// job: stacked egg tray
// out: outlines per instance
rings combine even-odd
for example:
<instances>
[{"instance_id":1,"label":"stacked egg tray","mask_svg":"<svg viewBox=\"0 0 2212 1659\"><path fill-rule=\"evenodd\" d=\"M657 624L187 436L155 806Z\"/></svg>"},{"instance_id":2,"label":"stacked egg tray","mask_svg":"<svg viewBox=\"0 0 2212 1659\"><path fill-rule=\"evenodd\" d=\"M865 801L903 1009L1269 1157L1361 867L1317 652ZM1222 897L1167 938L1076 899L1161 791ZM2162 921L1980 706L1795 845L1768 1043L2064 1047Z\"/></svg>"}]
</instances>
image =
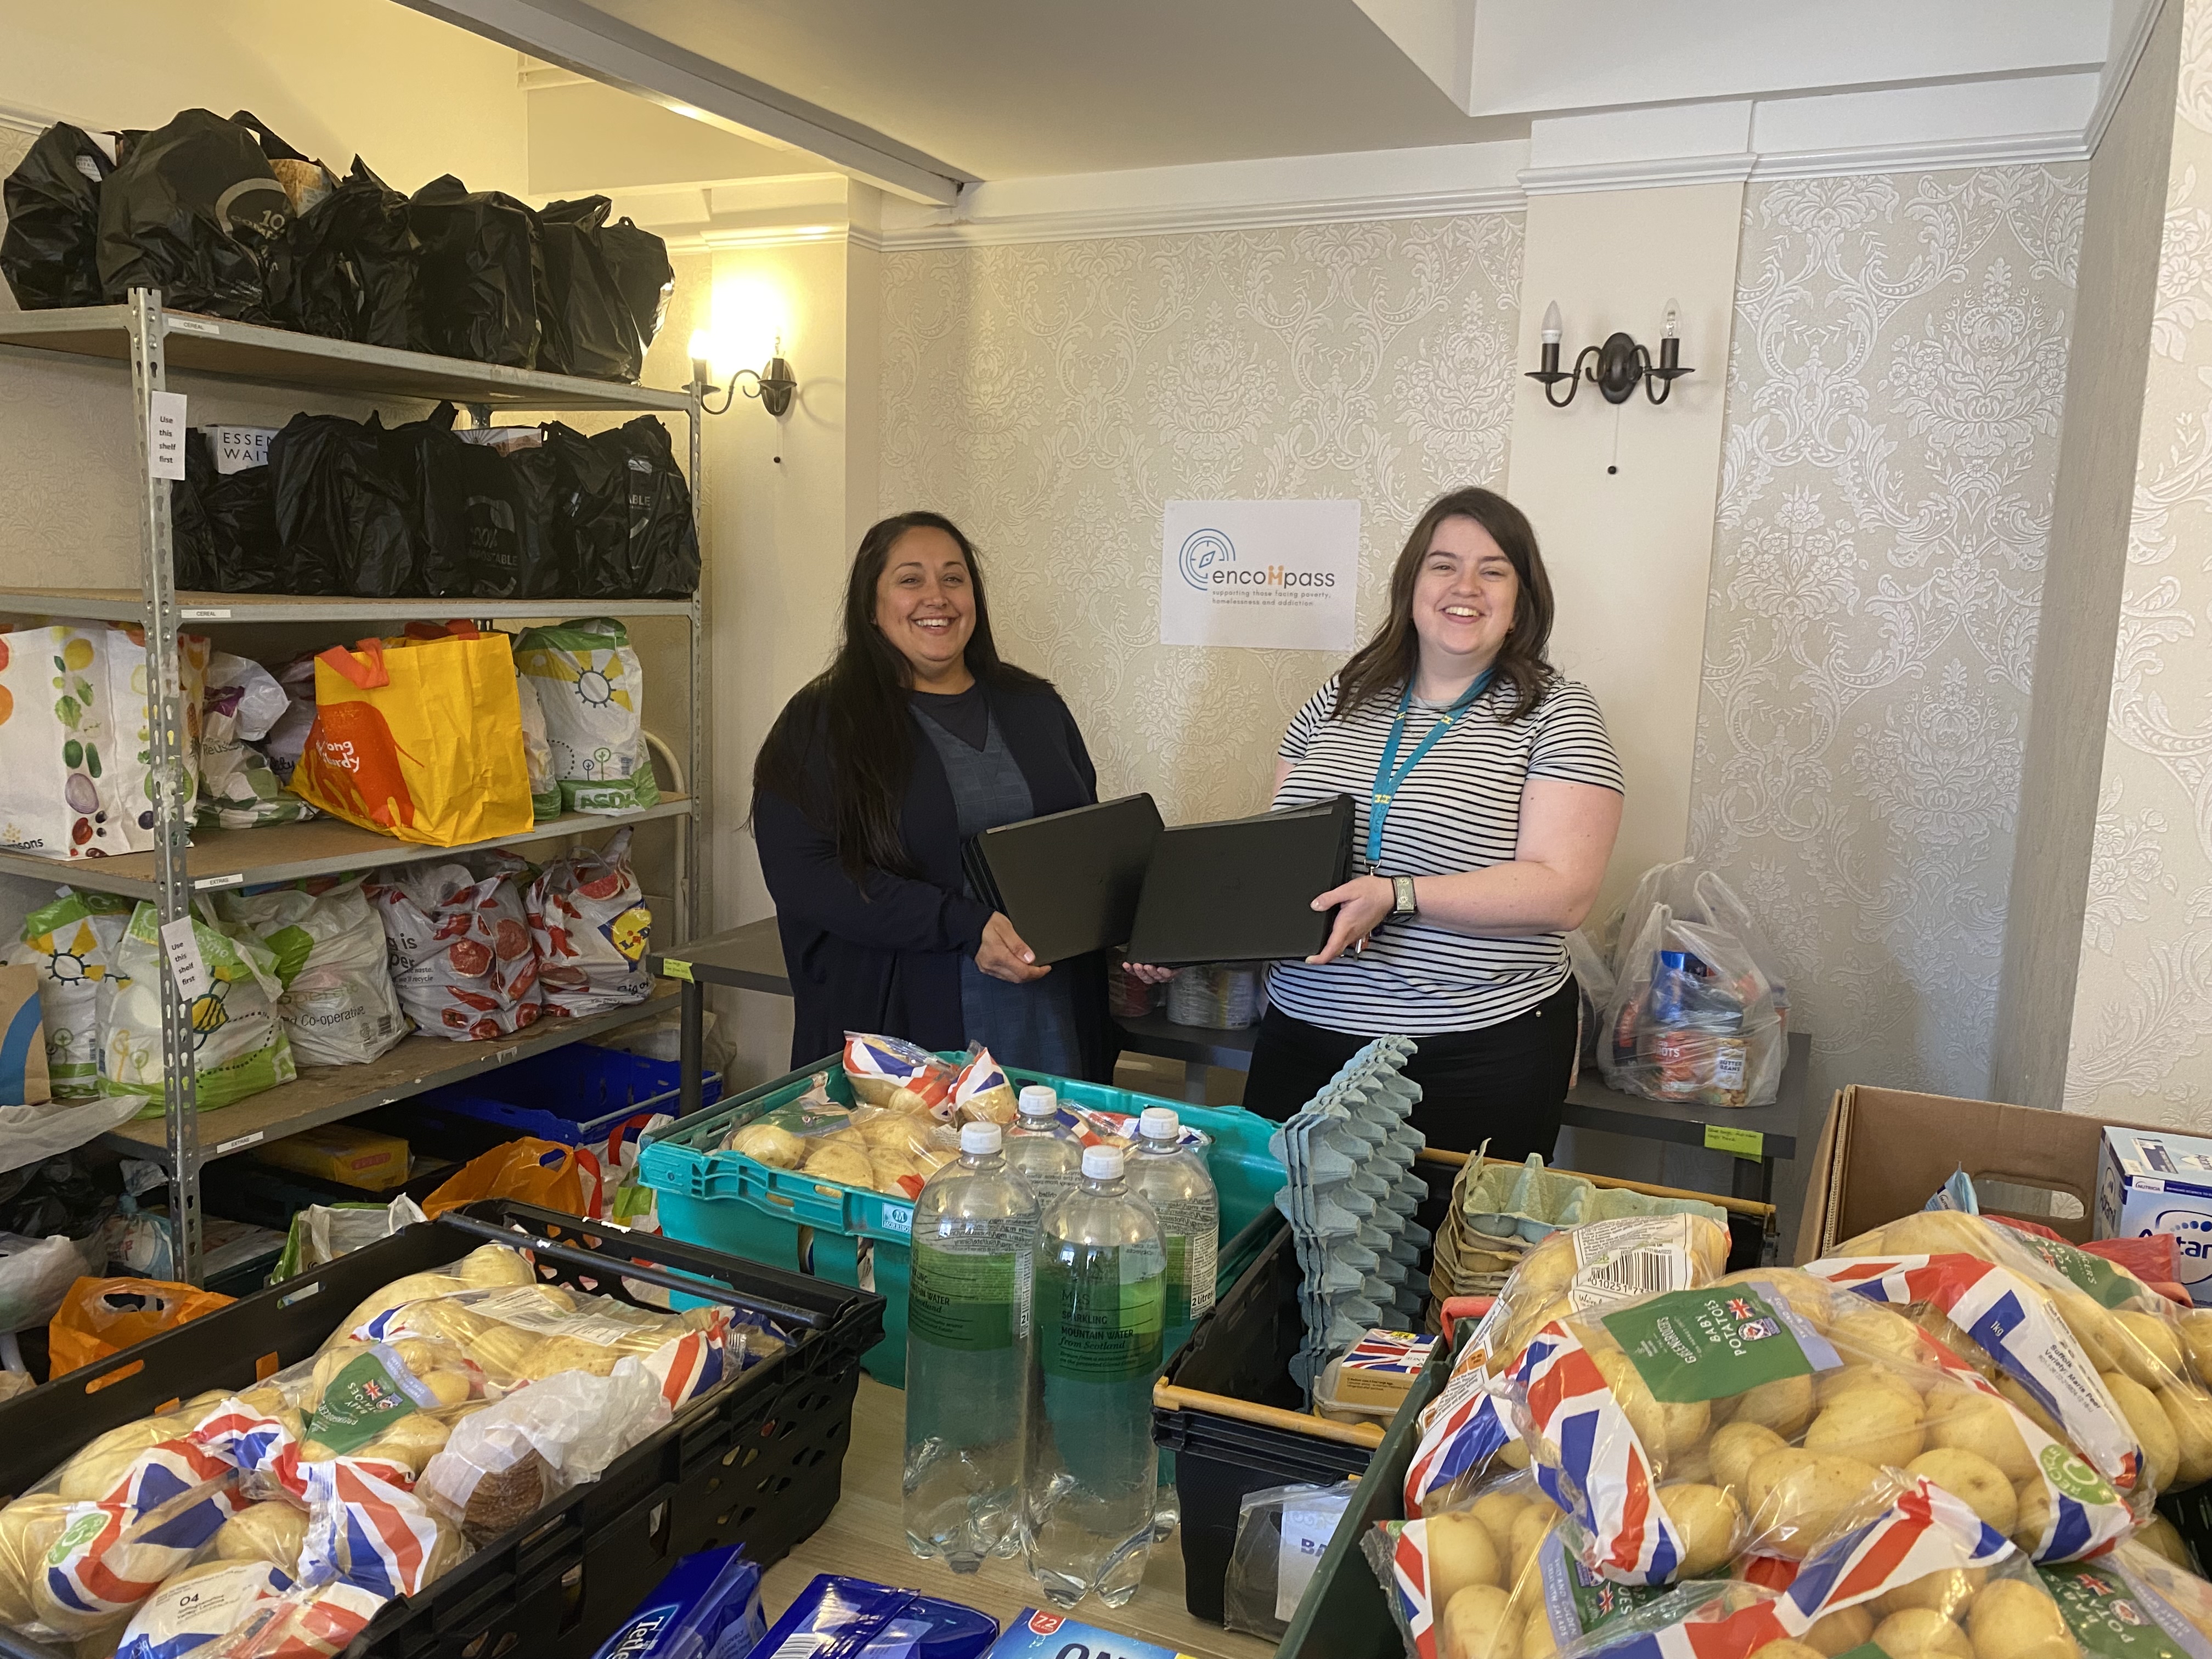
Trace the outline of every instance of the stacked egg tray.
<instances>
[{"instance_id":1,"label":"stacked egg tray","mask_svg":"<svg viewBox=\"0 0 2212 1659\"><path fill-rule=\"evenodd\" d=\"M1408 1121L1422 1091L1401 1073L1416 1048L1409 1037L1383 1037L1362 1047L1312 1100L1272 1136L1269 1150L1284 1164L1289 1180L1273 1200L1290 1222L1302 1278L1299 1295L1306 1335L1291 1364L1291 1375L1310 1398L1313 1382L1331 1358L1358 1343L1371 1328L1414 1329L1426 1286L1416 1267L1431 1235L1413 1218L1427 1189L1413 1163L1425 1141Z\"/></svg>"}]
</instances>

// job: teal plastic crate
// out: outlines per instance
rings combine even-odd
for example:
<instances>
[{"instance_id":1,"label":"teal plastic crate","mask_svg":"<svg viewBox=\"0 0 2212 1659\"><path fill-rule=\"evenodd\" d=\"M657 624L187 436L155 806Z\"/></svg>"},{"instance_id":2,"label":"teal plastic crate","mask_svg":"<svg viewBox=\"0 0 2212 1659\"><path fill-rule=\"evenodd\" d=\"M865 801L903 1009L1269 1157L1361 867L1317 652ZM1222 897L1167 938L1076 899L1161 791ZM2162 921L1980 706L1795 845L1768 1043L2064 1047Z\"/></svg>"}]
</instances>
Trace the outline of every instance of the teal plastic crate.
<instances>
[{"instance_id":1,"label":"teal plastic crate","mask_svg":"<svg viewBox=\"0 0 2212 1659\"><path fill-rule=\"evenodd\" d=\"M715 1148L732 1129L799 1097L818 1073L829 1073L829 1092L840 1104L855 1105L839 1055L796 1071L646 1138L640 1164L641 1180L656 1191L659 1223L669 1237L882 1295L887 1301L884 1337L862 1360L870 1375L894 1387L903 1383L914 1205L905 1200L766 1165L747 1156ZM1273 1194L1285 1183L1285 1171L1267 1149L1278 1124L1239 1108L1207 1108L1079 1080L1009 1069L1012 1084L1044 1083L1073 1106L1134 1115L1151 1105L1168 1105L1188 1125L1209 1135L1208 1166L1219 1195L1222 1238L1216 1284L1225 1289L1256 1255L1269 1229L1255 1225L1274 1215Z\"/></svg>"}]
</instances>

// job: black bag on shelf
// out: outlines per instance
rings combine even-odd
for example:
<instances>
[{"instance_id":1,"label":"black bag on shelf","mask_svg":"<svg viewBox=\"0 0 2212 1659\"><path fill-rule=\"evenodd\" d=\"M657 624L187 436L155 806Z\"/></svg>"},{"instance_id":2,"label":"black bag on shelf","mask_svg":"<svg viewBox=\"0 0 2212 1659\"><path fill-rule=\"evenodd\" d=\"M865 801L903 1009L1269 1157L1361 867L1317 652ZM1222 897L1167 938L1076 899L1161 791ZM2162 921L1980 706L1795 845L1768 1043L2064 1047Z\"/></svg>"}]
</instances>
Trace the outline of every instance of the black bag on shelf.
<instances>
[{"instance_id":1,"label":"black bag on shelf","mask_svg":"<svg viewBox=\"0 0 2212 1659\"><path fill-rule=\"evenodd\" d=\"M62 122L41 132L0 189L7 218L4 235L0 235L0 269L18 303L25 310L97 305L102 301L98 257L100 190L115 167L102 147L84 131Z\"/></svg>"},{"instance_id":2,"label":"black bag on shelf","mask_svg":"<svg viewBox=\"0 0 2212 1659\"><path fill-rule=\"evenodd\" d=\"M700 556L688 484L675 459L667 428L659 419L647 415L589 439L592 447L612 464L623 480L624 539L613 585L592 590L592 597L690 598L698 587ZM585 576L592 579L591 552L586 552Z\"/></svg>"},{"instance_id":3,"label":"black bag on shelf","mask_svg":"<svg viewBox=\"0 0 2212 1659\"><path fill-rule=\"evenodd\" d=\"M282 319L285 325L320 336L398 349L429 350L416 301L420 244L409 227L407 198L388 186L356 156L348 177L295 220L289 236L290 286Z\"/></svg>"},{"instance_id":4,"label":"black bag on shelf","mask_svg":"<svg viewBox=\"0 0 2212 1659\"><path fill-rule=\"evenodd\" d=\"M521 508L521 568L511 597L528 599L573 597L579 593L574 532L561 510L562 471L559 450L549 441L512 451L507 456ZM589 448L581 435L560 428L580 443Z\"/></svg>"},{"instance_id":5,"label":"black bag on shelf","mask_svg":"<svg viewBox=\"0 0 2212 1659\"><path fill-rule=\"evenodd\" d=\"M518 480L507 457L494 447L469 441L453 430L454 406L445 402L428 418L394 428L385 437L392 467L410 483L422 592L431 597L504 599L516 596L525 567L523 523L525 506Z\"/></svg>"},{"instance_id":6,"label":"black bag on shelf","mask_svg":"<svg viewBox=\"0 0 2212 1659\"><path fill-rule=\"evenodd\" d=\"M500 191L472 192L450 173L425 185L408 203L408 223L422 246L417 287L428 349L446 356L526 369L537 366L542 331L540 307L545 275L536 215L525 204Z\"/></svg>"},{"instance_id":7,"label":"black bag on shelf","mask_svg":"<svg viewBox=\"0 0 2212 1659\"><path fill-rule=\"evenodd\" d=\"M662 327L675 276L664 240L635 226L627 216L602 231L602 247L630 313L639 337L636 368L622 378L635 382L642 374L645 355Z\"/></svg>"},{"instance_id":8,"label":"black bag on shelf","mask_svg":"<svg viewBox=\"0 0 2212 1659\"><path fill-rule=\"evenodd\" d=\"M636 324L605 247L604 224L611 204L604 195L550 204L538 214L547 284L546 331L540 347L538 367L547 371L611 380L635 381L643 368Z\"/></svg>"},{"instance_id":9,"label":"black bag on shelf","mask_svg":"<svg viewBox=\"0 0 2212 1659\"><path fill-rule=\"evenodd\" d=\"M285 190L294 220L304 214L336 188L337 180L322 163L292 147L251 112L237 111L229 119L254 136L271 170Z\"/></svg>"},{"instance_id":10,"label":"black bag on shelf","mask_svg":"<svg viewBox=\"0 0 2212 1659\"><path fill-rule=\"evenodd\" d=\"M416 597L423 592L421 560L412 522L415 516L407 476L393 467L388 434L374 414L366 424L338 416L296 415L270 442L270 461L275 512L283 562L283 591L306 594L375 597Z\"/></svg>"},{"instance_id":11,"label":"black bag on shelf","mask_svg":"<svg viewBox=\"0 0 2212 1659\"><path fill-rule=\"evenodd\" d=\"M204 491L216 476L210 446L204 434L194 428L185 433L185 478L171 483L172 558L175 586L185 591L212 591L214 585L213 535L205 507Z\"/></svg>"},{"instance_id":12,"label":"black bag on shelf","mask_svg":"<svg viewBox=\"0 0 2212 1659\"><path fill-rule=\"evenodd\" d=\"M558 558L565 560L570 592L584 599L624 597L628 568L629 516L627 471L620 459L599 448L592 438L556 421L544 424L544 452L551 458L556 510L553 533ZM541 592L533 597L559 597Z\"/></svg>"},{"instance_id":13,"label":"black bag on shelf","mask_svg":"<svg viewBox=\"0 0 2212 1659\"><path fill-rule=\"evenodd\" d=\"M158 289L171 308L251 322L270 322L268 262L278 257L292 216L289 200L252 132L204 109L191 109L136 140L101 187L99 264L104 298L121 301L133 287Z\"/></svg>"},{"instance_id":14,"label":"black bag on shelf","mask_svg":"<svg viewBox=\"0 0 2212 1659\"><path fill-rule=\"evenodd\" d=\"M203 489L203 503L210 532L210 590L230 593L287 592L286 563L275 517L271 466L261 464L228 474L216 473Z\"/></svg>"}]
</instances>

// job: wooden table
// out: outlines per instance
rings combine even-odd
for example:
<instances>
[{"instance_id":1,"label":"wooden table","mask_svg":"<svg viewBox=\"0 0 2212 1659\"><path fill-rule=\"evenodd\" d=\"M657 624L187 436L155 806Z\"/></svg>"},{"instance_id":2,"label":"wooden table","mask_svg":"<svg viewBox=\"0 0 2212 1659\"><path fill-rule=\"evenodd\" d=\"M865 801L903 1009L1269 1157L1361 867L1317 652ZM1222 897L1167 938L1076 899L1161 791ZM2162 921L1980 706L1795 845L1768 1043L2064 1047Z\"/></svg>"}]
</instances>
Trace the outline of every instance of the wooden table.
<instances>
[{"instance_id":1,"label":"wooden table","mask_svg":"<svg viewBox=\"0 0 2212 1659\"><path fill-rule=\"evenodd\" d=\"M901 1468L903 1453L903 1395L862 1375L843 1471L842 1499L823 1527L764 1577L763 1598L772 1622L817 1573L842 1574L888 1583L978 1608L1006 1624L1027 1607L1048 1607L1019 1560L991 1560L975 1574L954 1574L941 1562L915 1558L906 1545L901 1512ZM1078 1620L1172 1648L1197 1659L1266 1659L1275 1650L1273 1642L1232 1632L1193 1618L1185 1609L1182 1563L1177 1542L1174 1538L1154 1547L1145 1580L1136 1596L1121 1609L1109 1609L1090 1599L1070 1615Z\"/></svg>"}]
</instances>

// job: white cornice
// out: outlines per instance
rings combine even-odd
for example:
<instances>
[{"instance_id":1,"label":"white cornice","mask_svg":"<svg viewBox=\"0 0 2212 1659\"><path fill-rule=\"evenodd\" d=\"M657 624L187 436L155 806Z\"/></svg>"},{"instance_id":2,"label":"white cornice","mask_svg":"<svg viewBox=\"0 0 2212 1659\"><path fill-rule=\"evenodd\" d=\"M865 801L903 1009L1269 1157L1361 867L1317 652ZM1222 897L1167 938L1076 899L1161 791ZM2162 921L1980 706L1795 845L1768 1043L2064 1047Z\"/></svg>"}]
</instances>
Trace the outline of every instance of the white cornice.
<instances>
[{"instance_id":1,"label":"white cornice","mask_svg":"<svg viewBox=\"0 0 2212 1659\"><path fill-rule=\"evenodd\" d=\"M2128 36L2118 45L2102 76L2097 100L2083 136L2085 155L2094 155L2118 107L2126 88L2154 33L2166 0L2145 0L2137 11Z\"/></svg>"},{"instance_id":2,"label":"white cornice","mask_svg":"<svg viewBox=\"0 0 2212 1659\"><path fill-rule=\"evenodd\" d=\"M1558 194L1719 182L1742 182L1752 175L1760 158L1748 152L1729 154L1649 158L1632 161L1526 168L1518 176L1522 189L1528 195Z\"/></svg>"},{"instance_id":3,"label":"white cornice","mask_svg":"<svg viewBox=\"0 0 2212 1659\"><path fill-rule=\"evenodd\" d=\"M1841 149L1775 153L1758 156L1750 175L1753 180L1918 172L2085 161L2090 153L2082 134L2075 131L2062 131L1999 138L1942 141Z\"/></svg>"},{"instance_id":4,"label":"white cornice","mask_svg":"<svg viewBox=\"0 0 2212 1659\"><path fill-rule=\"evenodd\" d=\"M888 227L868 240L884 249L901 250L1076 240L1149 234L1188 234L1355 221L1395 220L1522 211L1526 199L1518 185L1496 185L1453 191L1285 199L1259 204L1166 204L1087 211L1038 212L994 221Z\"/></svg>"}]
</instances>

